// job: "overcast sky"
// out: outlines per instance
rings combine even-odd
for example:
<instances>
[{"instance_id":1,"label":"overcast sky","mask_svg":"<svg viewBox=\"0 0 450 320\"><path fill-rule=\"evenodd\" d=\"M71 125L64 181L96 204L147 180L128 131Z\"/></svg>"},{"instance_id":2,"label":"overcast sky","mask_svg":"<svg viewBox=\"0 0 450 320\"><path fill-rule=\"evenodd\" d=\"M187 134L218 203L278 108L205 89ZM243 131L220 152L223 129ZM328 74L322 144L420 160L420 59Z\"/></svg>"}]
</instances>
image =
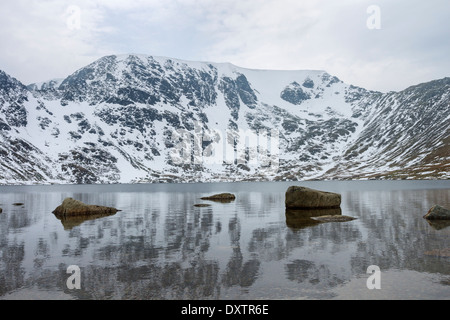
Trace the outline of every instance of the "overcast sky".
<instances>
[{"instance_id":1,"label":"overcast sky","mask_svg":"<svg viewBox=\"0 0 450 320\"><path fill-rule=\"evenodd\" d=\"M230 62L241 67L261 69L294 70L309 69L324 70L347 83L379 91L401 90L411 85L450 76L450 0L384 0L307 0L139 0L133 1L99 0L72 1L58 0L17 0L0 2L0 68L25 84L64 77L107 54L138 53L197 61Z\"/></svg>"}]
</instances>

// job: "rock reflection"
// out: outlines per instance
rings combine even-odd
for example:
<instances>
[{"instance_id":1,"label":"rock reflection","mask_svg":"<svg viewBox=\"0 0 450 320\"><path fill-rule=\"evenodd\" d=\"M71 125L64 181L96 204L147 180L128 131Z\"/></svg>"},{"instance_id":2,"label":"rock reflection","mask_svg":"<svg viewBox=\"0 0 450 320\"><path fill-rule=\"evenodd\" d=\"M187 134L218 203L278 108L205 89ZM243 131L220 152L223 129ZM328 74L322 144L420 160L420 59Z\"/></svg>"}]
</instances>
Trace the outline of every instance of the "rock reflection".
<instances>
[{"instance_id":1,"label":"rock reflection","mask_svg":"<svg viewBox=\"0 0 450 320\"><path fill-rule=\"evenodd\" d=\"M74 216L73 217L67 216L55 216L62 224L64 228L64 230L70 230L75 227L79 226L83 223L87 221L94 220L105 217L114 215L117 213L111 213L109 214L96 214L92 215Z\"/></svg>"},{"instance_id":2,"label":"rock reflection","mask_svg":"<svg viewBox=\"0 0 450 320\"><path fill-rule=\"evenodd\" d=\"M286 209L285 215L286 217L286 224L289 228L294 229L300 229L315 226L322 222L310 218L314 217L342 215L342 211L341 208L334 208L332 209L319 209L311 210L303 209L305 210L290 209Z\"/></svg>"},{"instance_id":3,"label":"rock reflection","mask_svg":"<svg viewBox=\"0 0 450 320\"><path fill-rule=\"evenodd\" d=\"M427 220L428 224L434 229L437 230L441 230L445 229L450 226L450 221L448 220Z\"/></svg>"}]
</instances>

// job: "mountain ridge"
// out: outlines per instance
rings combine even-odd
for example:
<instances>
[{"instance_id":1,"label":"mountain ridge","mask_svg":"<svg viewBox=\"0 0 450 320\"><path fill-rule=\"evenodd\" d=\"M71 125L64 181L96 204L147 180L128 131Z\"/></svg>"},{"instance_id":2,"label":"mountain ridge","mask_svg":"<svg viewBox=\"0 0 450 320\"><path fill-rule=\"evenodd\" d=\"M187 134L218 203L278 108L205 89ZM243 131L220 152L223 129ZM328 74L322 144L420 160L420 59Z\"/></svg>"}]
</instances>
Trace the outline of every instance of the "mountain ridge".
<instances>
[{"instance_id":1,"label":"mountain ridge","mask_svg":"<svg viewBox=\"0 0 450 320\"><path fill-rule=\"evenodd\" d=\"M449 179L449 107L450 77L411 86L402 91L383 93L347 84L323 70L266 70L241 68L228 63L195 62L164 57L131 54L105 56L78 70L64 79L51 80L26 86L0 70L0 147L1 163L0 184L64 183L206 182L213 181L268 181L322 179ZM242 140L265 142L256 146Z\"/></svg>"}]
</instances>

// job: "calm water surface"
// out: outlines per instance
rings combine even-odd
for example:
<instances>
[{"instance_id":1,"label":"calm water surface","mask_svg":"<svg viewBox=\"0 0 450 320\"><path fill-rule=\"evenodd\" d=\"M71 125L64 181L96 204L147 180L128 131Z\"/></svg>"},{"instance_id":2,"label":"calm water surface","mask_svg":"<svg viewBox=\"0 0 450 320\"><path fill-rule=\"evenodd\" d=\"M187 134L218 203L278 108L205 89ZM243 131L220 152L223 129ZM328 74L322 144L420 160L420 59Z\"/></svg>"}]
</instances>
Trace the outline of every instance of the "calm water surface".
<instances>
[{"instance_id":1,"label":"calm water surface","mask_svg":"<svg viewBox=\"0 0 450 320\"><path fill-rule=\"evenodd\" d=\"M0 299L450 299L450 224L431 224L422 217L436 203L450 208L450 181L391 181L323 182L181 184L82 186L19 186L0 187L0 207L4 210L0 215ZM348 222L317 223L294 212L285 212L284 195L289 185L301 185L327 191L338 192L342 195L341 213L358 219ZM51 213L67 196L87 203L112 206L122 210L114 215L89 220L61 221ZM75 264L81 269L81 289L68 289L66 268ZM381 289L368 290L366 283L370 275L366 272L369 265L378 265L381 271ZM221 192L233 192L237 199L229 204L199 200L204 196ZM209 207L193 207L198 203L210 203Z\"/></svg>"}]
</instances>

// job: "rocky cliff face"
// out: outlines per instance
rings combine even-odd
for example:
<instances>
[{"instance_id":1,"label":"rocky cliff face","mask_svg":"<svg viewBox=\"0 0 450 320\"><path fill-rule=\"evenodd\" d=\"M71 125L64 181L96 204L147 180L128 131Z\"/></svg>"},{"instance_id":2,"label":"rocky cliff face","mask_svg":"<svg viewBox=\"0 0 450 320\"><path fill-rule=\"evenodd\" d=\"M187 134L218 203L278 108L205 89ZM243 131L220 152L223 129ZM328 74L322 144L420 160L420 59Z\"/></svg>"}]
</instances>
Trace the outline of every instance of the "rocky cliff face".
<instances>
[{"instance_id":1,"label":"rocky cliff face","mask_svg":"<svg viewBox=\"0 0 450 320\"><path fill-rule=\"evenodd\" d=\"M449 178L450 79L446 78L411 87L401 92L380 93L349 85L323 71L276 71L243 69L230 64L203 63L140 55L105 56L64 79L58 79L39 84L24 85L4 72L0 72L0 183L101 183L272 180L378 178Z\"/></svg>"},{"instance_id":2,"label":"rocky cliff face","mask_svg":"<svg viewBox=\"0 0 450 320\"><path fill-rule=\"evenodd\" d=\"M412 178L431 177L448 177L450 150L450 108L450 78L444 78L408 88L404 91L385 94L376 99L371 107L373 110L368 117L363 130L359 136L343 154L343 160L341 165L328 172L336 176L362 176L361 173L371 173L370 177Z\"/></svg>"}]
</instances>

